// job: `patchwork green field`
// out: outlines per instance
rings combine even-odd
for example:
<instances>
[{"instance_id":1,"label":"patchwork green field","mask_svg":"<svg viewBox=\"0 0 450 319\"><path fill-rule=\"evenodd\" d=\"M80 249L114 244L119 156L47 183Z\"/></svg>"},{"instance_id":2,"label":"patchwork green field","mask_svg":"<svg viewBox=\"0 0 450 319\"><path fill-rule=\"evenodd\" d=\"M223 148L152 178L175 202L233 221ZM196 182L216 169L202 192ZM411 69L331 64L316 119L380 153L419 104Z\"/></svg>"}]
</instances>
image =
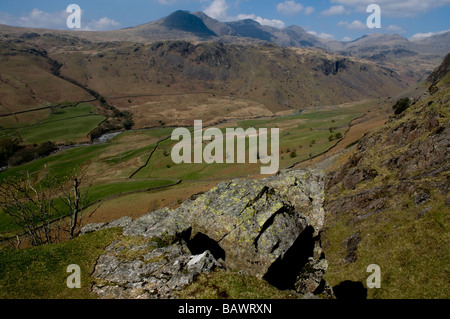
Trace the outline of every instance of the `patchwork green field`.
<instances>
[{"instance_id":1,"label":"patchwork green field","mask_svg":"<svg viewBox=\"0 0 450 319\"><path fill-rule=\"evenodd\" d=\"M261 163L255 164L209 164L174 164L171 157L172 148L179 142L170 139L173 128L157 128L144 130L126 131L111 139L108 143L70 148L21 166L15 167L0 173L0 180L10 177L24 176L30 174L39 178L45 172L60 179L83 170L90 186L89 197L91 203L136 192L140 192L176 183L214 182L230 179L260 175ZM218 126L224 133L226 128L280 128L280 162L279 169L284 169L322 153L331 148L343 138L352 120L360 117L374 110L376 103L372 101L349 104L305 111L299 114L281 117L231 122ZM96 114L88 103L74 108L67 108L53 114L46 120L37 125L22 130L22 135L33 137L35 142L47 140L57 142L62 139L82 137L83 129L88 130L103 117ZM8 216L0 212L0 230L12 235L19 230ZM80 131L63 129L75 123ZM60 135L51 135L59 130L66 131ZM246 154L249 147L247 141Z\"/></svg>"},{"instance_id":2,"label":"patchwork green field","mask_svg":"<svg viewBox=\"0 0 450 319\"><path fill-rule=\"evenodd\" d=\"M5 117L0 121L1 129L0 138L9 137L21 138L23 144L37 144L49 141L56 143L76 143L89 140L87 135L106 118L98 114L96 108L92 105L88 103L82 103L75 107L71 106L63 107L54 107L49 112L49 116L45 119L29 123L10 121L13 116Z\"/></svg>"}]
</instances>

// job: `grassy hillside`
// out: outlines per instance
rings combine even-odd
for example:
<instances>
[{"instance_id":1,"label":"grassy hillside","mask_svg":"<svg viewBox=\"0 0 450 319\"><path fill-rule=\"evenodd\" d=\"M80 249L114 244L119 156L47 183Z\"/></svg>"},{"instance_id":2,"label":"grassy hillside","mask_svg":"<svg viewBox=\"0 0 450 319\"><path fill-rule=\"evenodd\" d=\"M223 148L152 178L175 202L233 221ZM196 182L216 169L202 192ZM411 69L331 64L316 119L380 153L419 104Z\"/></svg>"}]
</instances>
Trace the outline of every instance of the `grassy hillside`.
<instances>
[{"instance_id":1,"label":"grassy hillside","mask_svg":"<svg viewBox=\"0 0 450 319\"><path fill-rule=\"evenodd\" d=\"M92 42L70 35L60 35L56 33L30 33L22 34L13 32L0 38L2 53L0 57L1 74L0 89L0 115L55 105L66 101L77 102L104 97L110 106L132 113L136 128L148 127L189 125L194 117L210 123L229 118L243 119L327 105L336 105L368 98L395 95L408 86L397 73L387 68L381 68L368 61L325 53L319 49L290 49L271 44L226 44L219 42L208 42L166 41L143 44L126 42ZM28 125L44 119L49 115L49 111L41 110L36 112L19 114L7 119L9 124ZM105 108L98 106L100 114L105 115ZM108 114L111 118L117 115Z\"/></svg>"},{"instance_id":2,"label":"grassy hillside","mask_svg":"<svg viewBox=\"0 0 450 319\"><path fill-rule=\"evenodd\" d=\"M137 127L159 126L161 121L168 125L187 125L194 119L201 119L205 122L212 122L226 118L246 118L288 111L306 109L326 105L335 105L363 99L394 95L406 87L394 71L380 68L370 63L340 56L333 56L314 50L287 49L272 45L230 45L219 43L207 43L195 44L178 40L178 42L159 42L147 45L114 44L106 48L93 45L73 54L54 52L51 56L64 65L61 71L105 96L109 102L122 110L131 111ZM153 112L147 112L150 106Z\"/></svg>"},{"instance_id":3,"label":"grassy hillside","mask_svg":"<svg viewBox=\"0 0 450 319\"><path fill-rule=\"evenodd\" d=\"M14 41L6 41L2 39L0 42L0 115L8 114L20 111L58 104L67 101L83 101L93 98L83 90L63 80L52 74L53 66L46 57L46 51L29 43ZM31 121L26 123L33 122L38 119L34 113L33 116L27 118L22 115L19 119L25 119Z\"/></svg>"},{"instance_id":4,"label":"grassy hillside","mask_svg":"<svg viewBox=\"0 0 450 319\"><path fill-rule=\"evenodd\" d=\"M171 136L173 127L124 132L106 144L77 147L68 149L7 170L0 173L0 180L10 177L24 176L29 175L41 177L44 171L60 179L82 170L87 172L85 186L90 185L88 198L90 203L97 203L86 210L86 216L94 213L90 222L106 222L125 215L136 217L151 210L158 209L167 205L175 205L195 194L204 191L219 182L241 177L256 176L260 174L260 164L174 164L170 155L177 141L165 140L155 148L158 141ZM226 123L226 127L280 128L280 169L287 168L325 152L341 141L353 119L366 115L385 114L387 110L374 101L370 101L306 111L296 115ZM21 231L10 217L0 211L0 231L12 235ZM64 126L79 119L70 117L65 121L67 114L60 114L62 120L60 128L64 131ZM45 130L38 125L33 130ZM128 199L134 205L124 205ZM170 186L181 181L181 185ZM72 113L75 109L67 108ZM91 109L86 105L86 110Z\"/></svg>"},{"instance_id":5,"label":"grassy hillside","mask_svg":"<svg viewBox=\"0 0 450 319\"><path fill-rule=\"evenodd\" d=\"M10 137L21 138L23 144L37 144L49 141L56 143L63 143L68 144L89 141L88 134L102 122L106 117L98 114L95 107L87 103L83 103L74 107L55 107L47 118L36 122L32 125L17 126L12 123L8 123L8 119L3 119L3 124L2 135L0 132L0 137Z\"/></svg>"},{"instance_id":6,"label":"grassy hillside","mask_svg":"<svg viewBox=\"0 0 450 319\"><path fill-rule=\"evenodd\" d=\"M327 229L324 235L324 250L331 265L325 276L333 286L345 280L361 282L365 285L369 274L365 272L368 265L377 264L381 267L382 277L381 289L369 289L369 298L449 298L449 266L450 256L448 248L450 243L449 221L449 156L448 152L450 87L449 88L448 57L446 66L431 86L428 92L419 100L413 101L410 107L374 132L364 137L349 160L331 175L327 188Z\"/></svg>"},{"instance_id":7,"label":"grassy hillside","mask_svg":"<svg viewBox=\"0 0 450 319\"><path fill-rule=\"evenodd\" d=\"M105 248L116 240L124 240L132 244L143 243L146 239L138 237L130 237L126 238L122 235L119 227L85 235L65 243L49 245L20 251L7 249L0 250L0 299L94 299L98 297L90 292L95 279L91 277L96 262L99 256L105 253ZM181 293L181 297L188 299L193 297L210 299L215 298L240 299L244 298L251 299L292 299L297 297L289 292L280 291L266 282L255 277L218 271L207 276L202 276L195 285L190 286ZM70 274L66 270L70 264L80 265L81 271L81 289L69 289L66 284L67 279Z\"/></svg>"},{"instance_id":8,"label":"grassy hillside","mask_svg":"<svg viewBox=\"0 0 450 319\"><path fill-rule=\"evenodd\" d=\"M92 272L98 257L104 250L120 233L120 229L113 229L86 235L58 245L49 245L20 251L7 249L0 250L0 299L89 299L96 298L89 292L92 280L90 276ZM66 272L70 264L78 264L81 269L81 289L69 289L66 283L67 277L71 274Z\"/></svg>"}]
</instances>

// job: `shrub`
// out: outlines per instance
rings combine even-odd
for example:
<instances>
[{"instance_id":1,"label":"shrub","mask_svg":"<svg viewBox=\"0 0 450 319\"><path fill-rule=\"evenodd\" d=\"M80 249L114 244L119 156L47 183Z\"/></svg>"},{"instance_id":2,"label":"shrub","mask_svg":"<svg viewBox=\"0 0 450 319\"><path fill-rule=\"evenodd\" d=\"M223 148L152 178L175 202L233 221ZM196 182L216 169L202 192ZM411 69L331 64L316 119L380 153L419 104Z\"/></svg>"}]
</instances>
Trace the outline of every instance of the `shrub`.
<instances>
[{"instance_id":1,"label":"shrub","mask_svg":"<svg viewBox=\"0 0 450 319\"><path fill-rule=\"evenodd\" d=\"M0 165L3 166L7 165L7 164L9 160L14 154L16 152L22 148L18 145L18 141L7 138L5 139L1 139L0 142Z\"/></svg>"},{"instance_id":2,"label":"shrub","mask_svg":"<svg viewBox=\"0 0 450 319\"><path fill-rule=\"evenodd\" d=\"M408 96L397 101L393 108L396 115L402 114L403 112L411 106L411 102Z\"/></svg>"},{"instance_id":3,"label":"shrub","mask_svg":"<svg viewBox=\"0 0 450 319\"><path fill-rule=\"evenodd\" d=\"M25 163L30 162L36 158L36 154L33 148L25 148L15 153L10 160L10 164L13 166L17 166Z\"/></svg>"},{"instance_id":4,"label":"shrub","mask_svg":"<svg viewBox=\"0 0 450 319\"><path fill-rule=\"evenodd\" d=\"M49 155L56 150L57 150L57 146L54 143L50 142L45 142L35 148L35 151L38 157L44 156L48 156Z\"/></svg>"}]
</instances>

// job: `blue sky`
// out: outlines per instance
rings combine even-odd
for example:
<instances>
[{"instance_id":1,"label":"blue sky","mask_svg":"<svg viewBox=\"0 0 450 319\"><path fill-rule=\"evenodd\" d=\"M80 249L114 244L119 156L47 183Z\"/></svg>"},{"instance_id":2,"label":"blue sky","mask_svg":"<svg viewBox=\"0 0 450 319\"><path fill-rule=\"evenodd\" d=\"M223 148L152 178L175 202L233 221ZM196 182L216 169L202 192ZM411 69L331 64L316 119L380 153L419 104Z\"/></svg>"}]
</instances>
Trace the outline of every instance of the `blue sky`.
<instances>
[{"instance_id":1,"label":"blue sky","mask_svg":"<svg viewBox=\"0 0 450 319\"><path fill-rule=\"evenodd\" d=\"M178 9L193 11L202 11L221 21L230 21L245 18L251 18L263 24L279 27L298 25L316 35L341 41L348 41L369 33L396 33L408 38L420 38L450 30L450 0L284 0L72 0L68 1L52 0L31 1L27 0L0 0L0 24L30 27L40 27L58 29L67 29L66 20L69 14L65 11L69 4L78 4L82 10L82 28L86 30L110 30L139 25L159 19ZM369 29L365 23L370 13L366 12L367 6L374 3L381 7L382 29Z\"/></svg>"}]
</instances>

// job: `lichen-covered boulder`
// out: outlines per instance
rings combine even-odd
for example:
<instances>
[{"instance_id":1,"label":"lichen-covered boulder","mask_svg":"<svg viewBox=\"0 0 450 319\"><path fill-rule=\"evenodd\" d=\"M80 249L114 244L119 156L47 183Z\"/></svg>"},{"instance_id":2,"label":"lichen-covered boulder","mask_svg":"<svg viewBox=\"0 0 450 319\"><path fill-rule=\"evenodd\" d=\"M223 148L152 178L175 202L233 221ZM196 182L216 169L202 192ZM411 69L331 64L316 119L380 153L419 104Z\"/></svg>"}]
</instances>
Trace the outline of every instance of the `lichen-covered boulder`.
<instances>
[{"instance_id":1,"label":"lichen-covered boulder","mask_svg":"<svg viewBox=\"0 0 450 319\"><path fill-rule=\"evenodd\" d=\"M307 171L292 171L284 171L279 175L260 180L238 180L221 184L199 197L195 201L185 203L178 211L188 219L192 227L192 236L201 233L216 241L225 252L225 260L228 267L237 270L245 270L250 274L262 278L267 272L269 268L277 259L282 258L305 229L310 226L314 228L314 233L318 234L323 225L324 214L322 206L323 202L323 180L319 174Z\"/></svg>"},{"instance_id":2,"label":"lichen-covered boulder","mask_svg":"<svg viewBox=\"0 0 450 319\"><path fill-rule=\"evenodd\" d=\"M96 281L92 290L103 299L138 299L143 298L147 299L176 298L179 290L191 283L198 274L211 272L223 266L208 251L193 257L186 245L176 243L163 247L158 247L159 243L150 240L140 246L125 246L119 241L107 248L107 252L98 259L93 276Z\"/></svg>"},{"instance_id":3,"label":"lichen-covered boulder","mask_svg":"<svg viewBox=\"0 0 450 319\"><path fill-rule=\"evenodd\" d=\"M145 215L133 221L126 218L103 225L94 225L86 227L88 231L116 226L123 227L123 236L107 248L105 254L98 259L93 275L96 281L92 290L102 298L176 298L176 292L192 282L198 274L211 272L218 268L244 273L262 278L283 289L296 289L302 293L320 293L327 264L320 247L320 235L324 219L323 200L323 176L315 171L288 170L267 178L258 180L247 180L239 179L218 185L206 193L193 197L174 210L164 208Z\"/></svg>"}]
</instances>

